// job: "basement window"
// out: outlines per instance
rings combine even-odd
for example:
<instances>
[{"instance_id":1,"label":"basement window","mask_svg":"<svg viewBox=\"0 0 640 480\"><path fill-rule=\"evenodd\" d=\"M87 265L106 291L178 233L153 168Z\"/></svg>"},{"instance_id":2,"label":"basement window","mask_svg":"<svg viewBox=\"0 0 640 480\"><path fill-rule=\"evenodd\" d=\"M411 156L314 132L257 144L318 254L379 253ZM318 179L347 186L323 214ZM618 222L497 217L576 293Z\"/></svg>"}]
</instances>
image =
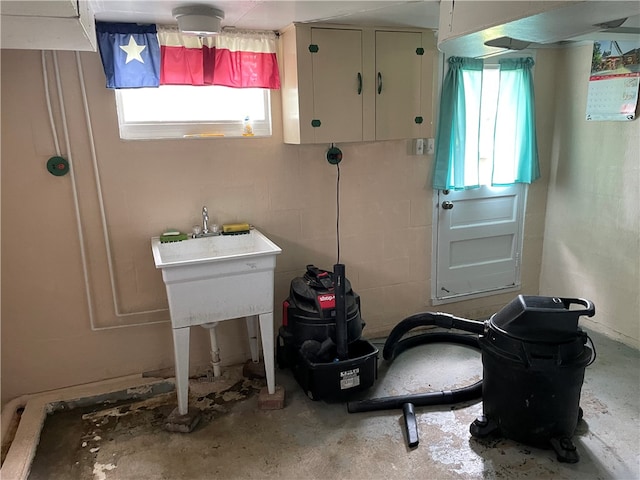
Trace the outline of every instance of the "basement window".
<instances>
[{"instance_id":1,"label":"basement window","mask_svg":"<svg viewBox=\"0 0 640 480\"><path fill-rule=\"evenodd\" d=\"M249 130L254 134L249 137L271 137L270 90L257 88L247 89L240 89L221 86L199 86L165 85L156 88L120 89L115 91L120 135L121 139L161 139L194 138L247 137L246 118L249 118Z\"/></svg>"}]
</instances>

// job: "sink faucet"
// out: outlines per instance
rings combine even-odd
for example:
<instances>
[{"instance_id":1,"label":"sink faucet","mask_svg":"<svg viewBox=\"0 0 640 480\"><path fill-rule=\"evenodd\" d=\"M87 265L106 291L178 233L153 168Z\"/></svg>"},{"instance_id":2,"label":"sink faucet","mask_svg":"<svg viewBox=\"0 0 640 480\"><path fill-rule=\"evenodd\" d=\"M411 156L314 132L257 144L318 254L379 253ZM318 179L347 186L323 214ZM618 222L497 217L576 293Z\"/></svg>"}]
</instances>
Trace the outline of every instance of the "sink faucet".
<instances>
[{"instance_id":1,"label":"sink faucet","mask_svg":"<svg viewBox=\"0 0 640 480\"><path fill-rule=\"evenodd\" d=\"M202 225L194 225L193 230L192 238L196 238L221 235L216 224L214 224L210 227L209 223L210 219L207 207L203 205L202 212Z\"/></svg>"},{"instance_id":2,"label":"sink faucet","mask_svg":"<svg viewBox=\"0 0 640 480\"><path fill-rule=\"evenodd\" d=\"M209 232L208 222L209 222L208 210L206 206L203 206L202 211L202 233L204 234L208 234Z\"/></svg>"}]
</instances>

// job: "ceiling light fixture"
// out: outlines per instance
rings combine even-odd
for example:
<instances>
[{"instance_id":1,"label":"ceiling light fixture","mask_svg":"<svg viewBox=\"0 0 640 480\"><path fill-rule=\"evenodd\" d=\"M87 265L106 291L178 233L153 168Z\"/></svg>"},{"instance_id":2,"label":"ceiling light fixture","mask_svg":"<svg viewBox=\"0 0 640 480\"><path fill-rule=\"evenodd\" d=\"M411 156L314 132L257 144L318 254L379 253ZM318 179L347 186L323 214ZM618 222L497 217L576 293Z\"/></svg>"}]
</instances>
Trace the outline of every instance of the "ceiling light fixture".
<instances>
[{"instance_id":1,"label":"ceiling light fixture","mask_svg":"<svg viewBox=\"0 0 640 480\"><path fill-rule=\"evenodd\" d=\"M221 28L221 21L224 17L224 12L216 8L204 5L187 6L179 7L172 10L172 15L176 18L180 32L185 35L210 36L220 33Z\"/></svg>"}]
</instances>

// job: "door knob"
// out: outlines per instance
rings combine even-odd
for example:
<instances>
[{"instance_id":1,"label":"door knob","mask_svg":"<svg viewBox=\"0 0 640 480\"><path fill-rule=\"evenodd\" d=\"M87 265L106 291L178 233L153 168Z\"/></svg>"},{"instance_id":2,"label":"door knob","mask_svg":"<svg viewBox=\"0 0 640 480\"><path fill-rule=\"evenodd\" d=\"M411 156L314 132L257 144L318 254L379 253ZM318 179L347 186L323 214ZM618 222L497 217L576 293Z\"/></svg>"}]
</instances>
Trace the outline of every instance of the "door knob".
<instances>
[{"instance_id":1,"label":"door knob","mask_svg":"<svg viewBox=\"0 0 640 480\"><path fill-rule=\"evenodd\" d=\"M444 201L442 204L442 208L446 210L452 209L454 205L453 202L449 201Z\"/></svg>"}]
</instances>

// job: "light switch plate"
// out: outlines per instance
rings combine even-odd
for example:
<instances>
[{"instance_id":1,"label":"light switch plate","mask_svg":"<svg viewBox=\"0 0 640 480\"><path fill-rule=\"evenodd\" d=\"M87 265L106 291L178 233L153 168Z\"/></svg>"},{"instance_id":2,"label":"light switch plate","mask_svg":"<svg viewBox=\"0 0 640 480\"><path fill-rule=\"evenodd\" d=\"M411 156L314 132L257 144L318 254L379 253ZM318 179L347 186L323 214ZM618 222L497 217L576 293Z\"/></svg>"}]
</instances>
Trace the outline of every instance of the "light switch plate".
<instances>
[{"instance_id":1,"label":"light switch plate","mask_svg":"<svg viewBox=\"0 0 640 480\"><path fill-rule=\"evenodd\" d=\"M426 153L427 155L431 155L434 154L435 150L435 142L433 138L427 138L426 141Z\"/></svg>"}]
</instances>

